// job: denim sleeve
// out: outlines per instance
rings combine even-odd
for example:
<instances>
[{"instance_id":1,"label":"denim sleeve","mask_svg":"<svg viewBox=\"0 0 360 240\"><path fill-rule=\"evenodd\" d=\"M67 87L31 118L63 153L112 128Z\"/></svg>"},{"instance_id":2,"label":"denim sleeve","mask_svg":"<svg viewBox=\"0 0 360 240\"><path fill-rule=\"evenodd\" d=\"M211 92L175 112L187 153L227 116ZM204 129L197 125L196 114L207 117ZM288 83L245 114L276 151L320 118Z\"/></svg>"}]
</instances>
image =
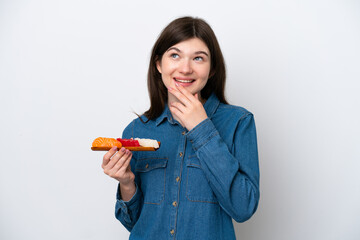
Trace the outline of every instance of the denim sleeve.
<instances>
[{"instance_id":1,"label":"denim sleeve","mask_svg":"<svg viewBox=\"0 0 360 240\"><path fill-rule=\"evenodd\" d=\"M118 188L116 196L115 215L115 216L123 225L128 231L131 231L137 220L139 216L140 212L142 195L140 190L136 184L136 191L133 197L128 201L123 201L121 198L120 187L118 184Z\"/></svg>"},{"instance_id":2,"label":"denim sleeve","mask_svg":"<svg viewBox=\"0 0 360 240\"><path fill-rule=\"evenodd\" d=\"M116 199L115 212L115 216L124 226L130 232L137 221L140 215L143 203L143 196L140 188L140 184L139 179L140 179L134 171L135 167L136 157L134 153L130 163L131 164L131 168L135 175L135 179L136 191L133 197L128 201L123 201L121 198L120 188L120 184L118 184ZM133 128L134 122L133 122L127 126L124 131L122 137L125 138L129 138L133 137Z\"/></svg>"},{"instance_id":3,"label":"denim sleeve","mask_svg":"<svg viewBox=\"0 0 360 240\"><path fill-rule=\"evenodd\" d=\"M207 178L212 189L224 211L232 217L236 222L243 222L249 219L255 212L257 208L259 199L259 170L256 132L253 114L249 113L240 119L234 133L234 129L230 130L234 135L233 142L233 146L229 149L225 143L211 120L207 119L202 122L189 132L188 136L194 150L199 160L204 173Z\"/></svg>"}]
</instances>

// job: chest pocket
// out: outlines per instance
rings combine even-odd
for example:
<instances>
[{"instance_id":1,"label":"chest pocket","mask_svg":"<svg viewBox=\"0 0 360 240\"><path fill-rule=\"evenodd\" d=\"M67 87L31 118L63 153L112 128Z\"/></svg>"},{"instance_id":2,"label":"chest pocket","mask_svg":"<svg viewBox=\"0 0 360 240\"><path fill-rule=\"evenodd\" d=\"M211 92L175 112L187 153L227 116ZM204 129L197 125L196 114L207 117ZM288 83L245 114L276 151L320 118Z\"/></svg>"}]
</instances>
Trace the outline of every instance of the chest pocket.
<instances>
[{"instance_id":1,"label":"chest pocket","mask_svg":"<svg viewBox=\"0 0 360 240\"><path fill-rule=\"evenodd\" d=\"M187 199L193 202L216 203L218 202L201 167L199 160L196 156L190 156L188 159L186 164L187 168L186 191L186 195Z\"/></svg>"},{"instance_id":2,"label":"chest pocket","mask_svg":"<svg viewBox=\"0 0 360 240\"><path fill-rule=\"evenodd\" d=\"M168 158L146 158L144 159L139 159L136 163L135 167L135 171L139 174L141 181L141 189L144 196L144 204L159 204L163 201L165 193L165 189L166 169Z\"/></svg>"}]
</instances>

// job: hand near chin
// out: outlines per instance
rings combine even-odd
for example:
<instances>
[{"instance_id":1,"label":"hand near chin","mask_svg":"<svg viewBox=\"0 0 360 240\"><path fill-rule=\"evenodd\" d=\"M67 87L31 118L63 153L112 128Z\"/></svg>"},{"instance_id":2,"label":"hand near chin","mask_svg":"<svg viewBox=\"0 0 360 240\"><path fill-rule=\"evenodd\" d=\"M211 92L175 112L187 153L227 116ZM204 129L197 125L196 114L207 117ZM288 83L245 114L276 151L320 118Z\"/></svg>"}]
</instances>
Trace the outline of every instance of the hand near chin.
<instances>
[{"instance_id":1,"label":"hand near chin","mask_svg":"<svg viewBox=\"0 0 360 240\"><path fill-rule=\"evenodd\" d=\"M178 85L176 89L169 88L169 92L175 96L180 102L174 102L170 104L169 108L171 112L189 132L192 129L201 122L207 118L207 115L202 103L200 101L197 93L193 95L181 85Z\"/></svg>"}]
</instances>

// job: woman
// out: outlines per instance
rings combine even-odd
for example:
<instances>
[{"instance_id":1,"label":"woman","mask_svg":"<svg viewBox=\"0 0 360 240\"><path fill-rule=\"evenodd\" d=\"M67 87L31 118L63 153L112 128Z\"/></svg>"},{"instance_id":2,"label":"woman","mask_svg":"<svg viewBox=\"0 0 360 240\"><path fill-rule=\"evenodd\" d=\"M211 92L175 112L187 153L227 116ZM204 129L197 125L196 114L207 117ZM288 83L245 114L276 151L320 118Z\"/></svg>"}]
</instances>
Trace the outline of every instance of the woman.
<instances>
[{"instance_id":1,"label":"woman","mask_svg":"<svg viewBox=\"0 0 360 240\"><path fill-rule=\"evenodd\" d=\"M151 104L149 110L129 124L123 132L123 138L151 138L161 142L161 148L154 152L131 152L122 148L119 152L112 149L104 155L102 167L105 173L119 181L115 214L117 219L130 231L130 239L235 239L232 219L242 222L250 218L256 210L259 199L259 172L256 133L253 115L244 108L228 105L224 97L225 79L225 67L223 57L215 35L209 25L201 19L186 17L174 20L164 29L153 48L148 73L148 86Z\"/></svg>"}]
</instances>

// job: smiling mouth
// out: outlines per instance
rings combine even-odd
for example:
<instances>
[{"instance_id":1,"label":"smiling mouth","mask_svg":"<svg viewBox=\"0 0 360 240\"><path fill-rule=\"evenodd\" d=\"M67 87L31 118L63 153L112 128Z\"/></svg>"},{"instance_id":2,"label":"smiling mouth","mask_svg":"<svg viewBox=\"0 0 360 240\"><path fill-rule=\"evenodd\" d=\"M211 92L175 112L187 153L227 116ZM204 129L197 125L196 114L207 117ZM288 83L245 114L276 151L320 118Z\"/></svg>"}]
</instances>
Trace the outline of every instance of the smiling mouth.
<instances>
[{"instance_id":1,"label":"smiling mouth","mask_svg":"<svg viewBox=\"0 0 360 240\"><path fill-rule=\"evenodd\" d=\"M195 81L196 80L190 80L178 79L174 78L174 79L176 82L185 83L191 83Z\"/></svg>"}]
</instances>

